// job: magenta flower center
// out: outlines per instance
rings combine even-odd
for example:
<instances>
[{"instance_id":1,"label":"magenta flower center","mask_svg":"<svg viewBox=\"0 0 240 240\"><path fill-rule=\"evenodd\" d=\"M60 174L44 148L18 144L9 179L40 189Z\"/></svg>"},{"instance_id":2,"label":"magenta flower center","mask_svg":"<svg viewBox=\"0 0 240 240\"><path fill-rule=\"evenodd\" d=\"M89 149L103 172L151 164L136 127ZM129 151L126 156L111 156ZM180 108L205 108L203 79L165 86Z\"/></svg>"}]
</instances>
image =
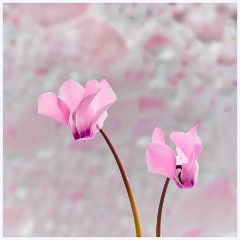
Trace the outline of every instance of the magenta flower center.
<instances>
[{"instance_id":1,"label":"magenta flower center","mask_svg":"<svg viewBox=\"0 0 240 240\"><path fill-rule=\"evenodd\" d=\"M81 131L79 135L79 133L77 130L73 135L75 140L79 140L79 139L91 137L92 133L90 129L86 129L88 130Z\"/></svg>"},{"instance_id":2,"label":"magenta flower center","mask_svg":"<svg viewBox=\"0 0 240 240\"><path fill-rule=\"evenodd\" d=\"M91 132L90 129L86 129L88 130L82 131L80 133L80 138L90 137L91 136Z\"/></svg>"}]
</instances>

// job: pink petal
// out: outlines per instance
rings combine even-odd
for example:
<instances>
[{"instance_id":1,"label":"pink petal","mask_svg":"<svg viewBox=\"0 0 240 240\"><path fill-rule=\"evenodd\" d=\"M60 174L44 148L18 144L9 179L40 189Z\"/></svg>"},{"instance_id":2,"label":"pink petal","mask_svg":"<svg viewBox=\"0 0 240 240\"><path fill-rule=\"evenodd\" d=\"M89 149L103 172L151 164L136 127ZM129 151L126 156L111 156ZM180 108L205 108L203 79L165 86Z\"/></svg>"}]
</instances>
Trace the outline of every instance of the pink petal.
<instances>
[{"instance_id":1,"label":"pink petal","mask_svg":"<svg viewBox=\"0 0 240 240\"><path fill-rule=\"evenodd\" d=\"M194 139L193 136L188 133L180 132L172 132L170 135L170 139L178 146L185 155L187 158L188 160L191 155L193 150L194 143Z\"/></svg>"},{"instance_id":2,"label":"pink petal","mask_svg":"<svg viewBox=\"0 0 240 240\"><path fill-rule=\"evenodd\" d=\"M70 111L67 105L59 98L53 93L49 92L48 92L39 96L38 101L38 113L52 118L57 120L67 125L68 124Z\"/></svg>"},{"instance_id":3,"label":"pink petal","mask_svg":"<svg viewBox=\"0 0 240 240\"><path fill-rule=\"evenodd\" d=\"M99 82L95 80L91 80L87 82L85 88L84 100L88 99L87 103L88 102L90 104L99 92L101 90L101 86Z\"/></svg>"},{"instance_id":4,"label":"pink petal","mask_svg":"<svg viewBox=\"0 0 240 240\"><path fill-rule=\"evenodd\" d=\"M188 133L192 135L193 136L195 136L199 125L197 124L189 130Z\"/></svg>"},{"instance_id":5,"label":"pink petal","mask_svg":"<svg viewBox=\"0 0 240 240\"><path fill-rule=\"evenodd\" d=\"M78 131L81 135L81 132L86 131L92 131L92 126L95 121L95 116L94 111L91 105L90 105L93 100L96 96L100 90L100 84L95 80L90 80L86 85L84 97L83 99L78 106L77 110L76 111L76 122L78 130Z\"/></svg>"},{"instance_id":6,"label":"pink petal","mask_svg":"<svg viewBox=\"0 0 240 240\"><path fill-rule=\"evenodd\" d=\"M96 135L96 134L99 130L100 129L102 128L105 120L107 119L108 115L107 111L105 111L105 113L104 111L98 119L95 118L95 121L93 125L93 134Z\"/></svg>"},{"instance_id":7,"label":"pink petal","mask_svg":"<svg viewBox=\"0 0 240 240\"><path fill-rule=\"evenodd\" d=\"M147 145L147 151L146 151L148 170L149 172L162 174L170 178L175 179L176 177L176 157L174 153L170 147L162 143L151 143Z\"/></svg>"},{"instance_id":8,"label":"pink petal","mask_svg":"<svg viewBox=\"0 0 240 240\"><path fill-rule=\"evenodd\" d=\"M160 142L165 143L164 136L162 129L158 127L156 127L153 132L152 136L152 140L153 144L155 142Z\"/></svg>"},{"instance_id":9,"label":"pink petal","mask_svg":"<svg viewBox=\"0 0 240 240\"><path fill-rule=\"evenodd\" d=\"M80 136L80 138L91 138L93 137L95 132L93 130L94 116L94 112L91 106L87 107L89 108L79 110L83 112L79 112L78 110L77 115L77 126L78 132ZM79 115L79 113L81 113L80 116L82 117L78 117Z\"/></svg>"},{"instance_id":10,"label":"pink petal","mask_svg":"<svg viewBox=\"0 0 240 240\"><path fill-rule=\"evenodd\" d=\"M183 164L182 166L181 179L182 187L185 188L191 188L195 186L197 182L197 178L199 169L199 165L196 160L196 162L195 162L188 164Z\"/></svg>"},{"instance_id":11,"label":"pink petal","mask_svg":"<svg viewBox=\"0 0 240 240\"><path fill-rule=\"evenodd\" d=\"M76 124L78 132L78 136L74 136L76 140L81 139L85 139L92 138L96 133L95 129L94 128L96 121L95 114L93 108L92 109L91 103L98 93L99 93L101 85L95 80L91 80L89 81L88 81L85 88L85 92L83 100L80 103L76 111Z\"/></svg>"},{"instance_id":12,"label":"pink petal","mask_svg":"<svg viewBox=\"0 0 240 240\"><path fill-rule=\"evenodd\" d=\"M188 160L185 155L178 146L177 148L176 146L177 155L176 159L177 157L177 165L182 165L183 163L187 163L188 161Z\"/></svg>"},{"instance_id":13,"label":"pink petal","mask_svg":"<svg viewBox=\"0 0 240 240\"><path fill-rule=\"evenodd\" d=\"M103 79L99 84L100 84L100 90L99 92L92 102L92 105L95 112L96 112L101 108L108 106L108 108L115 102L116 102L117 99L115 94L111 87L107 81L108 80Z\"/></svg>"},{"instance_id":14,"label":"pink petal","mask_svg":"<svg viewBox=\"0 0 240 240\"><path fill-rule=\"evenodd\" d=\"M97 129L101 129L103 125L104 122L108 116L108 114L106 110L104 113L103 111L103 113L98 119L96 123Z\"/></svg>"},{"instance_id":15,"label":"pink petal","mask_svg":"<svg viewBox=\"0 0 240 240\"><path fill-rule=\"evenodd\" d=\"M71 116L69 118L69 127L72 133L75 140L78 140L79 139L79 135L76 123L76 112L77 111L73 112Z\"/></svg>"},{"instance_id":16,"label":"pink petal","mask_svg":"<svg viewBox=\"0 0 240 240\"><path fill-rule=\"evenodd\" d=\"M95 114L95 120L94 125L96 125L96 123L100 120L98 119L102 118L102 116L106 111L112 104L113 103L108 103L110 104L106 105L99 109L97 111Z\"/></svg>"},{"instance_id":17,"label":"pink petal","mask_svg":"<svg viewBox=\"0 0 240 240\"><path fill-rule=\"evenodd\" d=\"M195 144L194 147L194 158L197 159L199 155L202 150L203 149L202 144Z\"/></svg>"},{"instance_id":18,"label":"pink petal","mask_svg":"<svg viewBox=\"0 0 240 240\"><path fill-rule=\"evenodd\" d=\"M194 154L193 158L196 159L197 159L199 155L203 148L202 144L202 140L200 138L197 134L197 130L199 125L197 123L195 126L188 131L188 133L192 135L194 139L194 146L193 148Z\"/></svg>"},{"instance_id":19,"label":"pink petal","mask_svg":"<svg viewBox=\"0 0 240 240\"><path fill-rule=\"evenodd\" d=\"M100 90L100 84L95 80L91 80L86 84L84 98L82 100L79 104L77 108L77 118L82 118L84 117L84 113L89 106Z\"/></svg>"},{"instance_id":20,"label":"pink petal","mask_svg":"<svg viewBox=\"0 0 240 240\"><path fill-rule=\"evenodd\" d=\"M65 82L64 82L60 88L58 96L67 104L71 112L71 113L75 111L80 102L83 98L85 90L84 89L80 84L70 79Z\"/></svg>"},{"instance_id":21,"label":"pink petal","mask_svg":"<svg viewBox=\"0 0 240 240\"><path fill-rule=\"evenodd\" d=\"M197 130L199 125L197 123L195 126L188 131L188 133L194 137L194 143L198 143L198 144L202 145L202 141L197 134Z\"/></svg>"},{"instance_id":22,"label":"pink petal","mask_svg":"<svg viewBox=\"0 0 240 240\"><path fill-rule=\"evenodd\" d=\"M116 96L112 89L106 80L103 80L100 82L101 88L99 92L92 102L91 105L92 105L95 112L95 124L96 124L109 107L115 102L116 102ZM98 127L100 127L99 124ZM106 114L105 115L106 117Z\"/></svg>"}]
</instances>

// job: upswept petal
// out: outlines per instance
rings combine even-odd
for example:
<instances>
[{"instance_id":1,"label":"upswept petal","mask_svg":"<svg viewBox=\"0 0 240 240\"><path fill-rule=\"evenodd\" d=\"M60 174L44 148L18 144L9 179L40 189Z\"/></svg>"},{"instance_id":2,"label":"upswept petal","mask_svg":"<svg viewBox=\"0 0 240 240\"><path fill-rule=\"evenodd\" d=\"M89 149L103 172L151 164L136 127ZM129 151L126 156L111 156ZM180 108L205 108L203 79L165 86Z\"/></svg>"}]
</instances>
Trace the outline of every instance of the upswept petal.
<instances>
[{"instance_id":1,"label":"upswept petal","mask_svg":"<svg viewBox=\"0 0 240 240\"><path fill-rule=\"evenodd\" d=\"M193 151L194 153L194 158L197 159L199 155L203 148L202 144L195 144L194 147Z\"/></svg>"},{"instance_id":2,"label":"upswept petal","mask_svg":"<svg viewBox=\"0 0 240 240\"><path fill-rule=\"evenodd\" d=\"M95 112L97 112L101 107L101 109L105 107L105 106L109 106L106 109L110 107L115 101L116 103L117 98L111 87L107 81L108 80L102 79L104 80L101 80L99 84L100 84L100 90L96 97L94 99L91 104Z\"/></svg>"},{"instance_id":3,"label":"upswept petal","mask_svg":"<svg viewBox=\"0 0 240 240\"><path fill-rule=\"evenodd\" d=\"M178 146L185 155L188 160L191 155L193 150L194 143L194 139L193 136L188 133L180 132L172 132L170 135L170 139Z\"/></svg>"},{"instance_id":4,"label":"upswept petal","mask_svg":"<svg viewBox=\"0 0 240 240\"><path fill-rule=\"evenodd\" d=\"M95 123L93 125L93 135L97 135L96 134L103 126L105 120L107 119L108 115L107 111L105 111L105 113L104 111L100 117L99 117L97 121L96 120L95 118Z\"/></svg>"},{"instance_id":5,"label":"upswept petal","mask_svg":"<svg viewBox=\"0 0 240 240\"><path fill-rule=\"evenodd\" d=\"M92 128L95 133L98 131L98 128L102 128L103 122L106 120L107 116L108 116L106 111L116 100L117 99L115 94L110 86L106 80L102 80L100 83L97 82L98 85L99 83L100 89L95 96L91 102L91 106L95 114L94 117L94 121L90 124L92 124ZM96 126L98 122L98 127L96 130Z\"/></svg>"},{"instance_id":6,"label":"upswept petal","mask_svg":"<svg viewBox=\"0 0 240 240\"><path fill-rule=\"evenodd\" d=\"M152 136L152 140L153 144L155 142L160 142L165 143L164 135L162 129L158 127L156 127L153 132Z\"/></svg>"},{"instance_id":7,"label":"upswept petal","mask_svg":"<svg viewBox=\"0 0 240 240\"><path fill-rule=\"evenodd\" d=\"M78 83L77 82L70 79L63 83L59 90L59 94L58 96L67 104L69 108L71 113L73 113L76 109L83 98L85 91L83 87Z\"/></svg>"},{"instance_id":8,"label":"upswept petal","mask_svg":"<svg viewBox=\"0 0 240 240\"><path fill-rule=\"evenodd\" d=\"M177 163L175 164L179 165L182 165L183 163L187 163L188 161L187 157L185 155L179 147L177 145L176 149L177 153L176 160L177 158Z\"/></svg>"},{"instance_id":9,"label":"upswept petal","mask_svg":"<svg viewBox=\"0 0 240 240\"><path fill-rule=\"evenodd\" d=\"M68 107L64 101L63 101L53 93L52 92L48 92L39 96L38 101L38 113L52 118L57 120L65 124L66 125L68 125L70 111Z\"/></svg>"},{"instance_id":10,"label":"upswept petal","mask_svg":"<svg viewBox=\"0 0 240 240\"><path fill-rule=\"evenodd\" d=\"M72 133L75 140L78 140L80 136L78 132L77 126L76 123L76 111L75 111L70 115L69 120L69 127Z\"/></svg>"},{"instance_id":11,"label":"upswept petal","mask_svg":"<svg viewBox=\"0 0 240 240\"><path fill-rule=\"evenodd\" d=\"M93 98L97 96L95 95L100 91L101 87L101 86L99 82L93 79L94 80L91 80L86 83L85 90L84 98L90 97L92 96ZM93 100L92 98L91 102Z\"/></svg>"},{"instance_id":12,"label":"upswept petal","mask_svg":"<svg viewBox=\"0 0 240 240\"><path fill-rule=\"evenodd\" d=\"M199 169L199 165L197 161L196 161L189 164L183 164L182 167L181 178L181 182L183 186L183 188L189 188L194 187L197 182L197 178Z\"/></svg>"},{"instance_id":13,"label":"upswept petal","mask_svg":"<svg viewBox=\"0 0 240 240\"><path fill-rule=\"evenodd\" d=\"M95 120L94 113L94 112L91 106L88 107L83 109L78 110L76 113L76 120L78 132L80 136L80 138L86 138L92 136L93 132L93 125Z\"/></svg>"},{"instance_id":14,"label":"upswept petal","mask_svg":"<svg viewBox=\"0 0 240 240\"><path fill-rule=\"evenodd\" d=\"M96 123L96 126L97 130L102 128L104 122L108 116L108 115L107 111L103 112L102 114L98 119Z\"/></svg>"},{"instance_id":15,"label":"upswept petal","mask_svg":"<svg viewBox=\"0 0 240 240\"><path fill-rule=\"evenodd\" d=\"M76 121L77 127L79 132L87 130L87 129L84 128L89 128L93 124L95 119L94 114L93 108L91 107L91 103L96 96L100 90L100 86L98 82L95 80L90 80L86 85L84 97L83 99L79 104L76 111Z\"/></svg>"},{"instance_id":16,"label":"upswept petal","mask_svg":"<svg viewBox=\"0 0 240 240\"><path fill-rule=\"evenodd\" d=\"M102 116L106 111L113 103L109 103L109 104L104 106L100 108L95 112L94 126L94 128L96 124Z\"/></svg>"},{"instance_id":17,"label":"upswept petal","mask_svg":"<svg viewBox=\"0 0 240 240\"><path fill-rule=\"evenodd\" d=\"M199 165L197 161L195 163L195 170L194 179L195 185L197 182L199 169Z\"/></svg>"},{"instance_id":18,"label":"upswept petal","mask_svg":"<svg viewBox=\"0 0 240 240\"><path fill-rule=\"evenodd\" d=\"M195 136L199 125L197 124L189 130L188 133L192 135L193 136Z\"/></svg>"},{"instance_id":19,"label":"upswept petal","mask_svg":"<svg viewBox=\"0 0 240 240\"><path fill-rule=\"evenodd\" d=\"M197 123L195 126L188 131L188 133L194 137L194 143L198 143L198 144L202 145L202 141L197 134L197 130L199 126Z\"/></svg>"},{"instance_id":20,"label":"upswept petal","mask_svg":"<svg viewBox=\"0 0 240 240\"><path fill-rule=\"evenodd\" d=\"M147 149L146 153L148 169L149 172L162 174L172 179L176 179L176 157L172 149L165 144L161 143L151 143L147 145Z\"/></svg>"}]
</instances>

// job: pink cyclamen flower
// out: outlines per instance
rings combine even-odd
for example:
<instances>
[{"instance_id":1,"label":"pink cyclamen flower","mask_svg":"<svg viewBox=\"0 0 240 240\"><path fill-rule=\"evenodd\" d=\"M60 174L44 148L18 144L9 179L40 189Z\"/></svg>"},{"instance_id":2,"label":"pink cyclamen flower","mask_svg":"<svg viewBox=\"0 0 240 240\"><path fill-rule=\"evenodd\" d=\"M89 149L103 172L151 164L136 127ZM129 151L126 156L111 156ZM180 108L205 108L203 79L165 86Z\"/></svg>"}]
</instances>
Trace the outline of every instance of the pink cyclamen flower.
<instances>
[{"instance_id":1,"label":"pink cyclamen flower","mask_svg":"<svg viewBox=\"0 0 240 240\"><path fill-rule=\"evenodd\" d=\"M75 140L79 140L92 139L101 128L108 115L107 110L117 99L115 94L112 89L108 83L105 79L99 82L95 80L91 80L86 83L85 89L78 83L70 79L63 83L60 88L58 96L51 92L45 93L39 96L38 101L38 113L50 117L59 121L63 123L69 127L72 133Z\"/></svg>"},{"instance_id":2,"label":"pink cyclamen flower","mask_svg":"<svg viewBox=\"0 0 240 240\"><path fill-rule=\"evenodd\" d=\"M169 146L165 144L164 135L162 129L157 127L154 130L152 136L152 143L148 143L146 153L147 159L148 171L154 173L162 174L169 178L174 180L176 184L179 188L190 188L194 187L197 182L197 178L198 174L199 166L197 159L199 155L202 150L202 140L198 137L197 132L198 125L197 124L186 133L182 132L172 132L170 135L171 140L176 144L176 148L177 156L174 152Z\"/></svg>"}]
</instances>

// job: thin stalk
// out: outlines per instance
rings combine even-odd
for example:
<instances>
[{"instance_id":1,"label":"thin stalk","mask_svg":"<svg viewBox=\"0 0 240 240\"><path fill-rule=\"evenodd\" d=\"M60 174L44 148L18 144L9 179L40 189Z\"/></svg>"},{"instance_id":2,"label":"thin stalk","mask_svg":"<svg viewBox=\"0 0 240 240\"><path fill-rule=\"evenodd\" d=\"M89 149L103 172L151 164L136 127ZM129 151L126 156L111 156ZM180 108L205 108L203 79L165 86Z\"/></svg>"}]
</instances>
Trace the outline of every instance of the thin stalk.
<instances>
[{"instance_id":1,"label":"thin stalk","mask_svg":"<svg viewBox=\"0 0 240 240\"><path fill-rule=\"evenodd\" d=\"M156 231L156 237L161 237L161 225L162 213L163 205L165 197L165 196L167 189L170 179L168 178L167 177L163 188L163 190L161 196L159 205L157 218Z\"/></svg>"},{"instance_id":2,"label":"thin stalk","mask_svg":"<svg viewBox=\"0 0 240 240\"><path fill-rule=\"evenodd\" d=\"M122 164L112 144L109 139L105 133L102 129L99 129L100 132L107 143L110 149L113 154L116 161L122 177L128 195L132 210L134 220L135 224L136 234L137 237L142 237L140 222L137 209L135 202L130 186L127 176L125 172Z\"/></svg>"}]
</instances>

